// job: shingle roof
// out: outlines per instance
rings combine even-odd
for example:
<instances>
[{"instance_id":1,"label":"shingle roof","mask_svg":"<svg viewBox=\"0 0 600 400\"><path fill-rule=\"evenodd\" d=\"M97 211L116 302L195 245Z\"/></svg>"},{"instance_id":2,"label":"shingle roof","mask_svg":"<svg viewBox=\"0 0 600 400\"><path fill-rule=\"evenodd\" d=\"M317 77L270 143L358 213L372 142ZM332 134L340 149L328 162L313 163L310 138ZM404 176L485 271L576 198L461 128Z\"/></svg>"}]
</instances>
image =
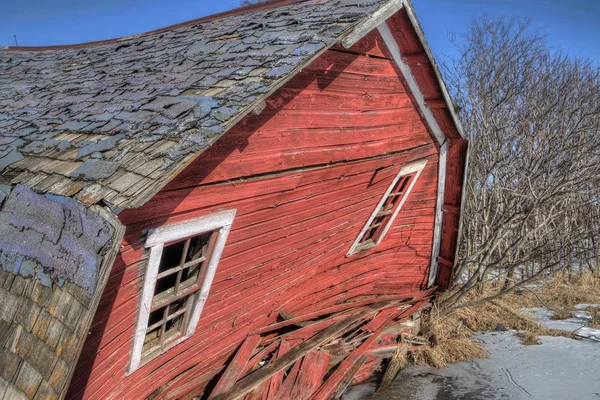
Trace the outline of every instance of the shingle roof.
<instances>
[{"instance_id":1,"label":"shingle roof","mask_svg":"<svg viewBox=\"0 0 600 400\"><path fill-rule=\"evenodd\" d=\"M73 197L88 205L104 200L117 207L136 207L144 203L193 159L303 66L351 32L356 25L377 11L391 4L400 4L400 0L311 0L190 25L180 26L150 34L127 38L100 45L41 51L0 49L0 169L3 173L0 183L21 184L39 191Z\"/></svg>"}]
</instances>

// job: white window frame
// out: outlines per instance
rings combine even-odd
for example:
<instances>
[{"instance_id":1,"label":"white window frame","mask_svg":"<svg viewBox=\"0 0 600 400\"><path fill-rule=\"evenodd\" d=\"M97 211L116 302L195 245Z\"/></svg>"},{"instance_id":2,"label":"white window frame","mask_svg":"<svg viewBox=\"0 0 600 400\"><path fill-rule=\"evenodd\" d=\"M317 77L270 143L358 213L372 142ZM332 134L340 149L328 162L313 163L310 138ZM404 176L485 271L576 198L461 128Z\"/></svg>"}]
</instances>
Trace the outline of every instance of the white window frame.
<instances>
[{"instance_id":1,"label":"white window frame","mask_svg":"<svg viewBox=\"0 0 600 400\"><path fill-rule=\"evenodd\" d=\"M423 160L411 163L402 167L384 194L352 245L346 255L346 257L371 249L379 245L384 238L411 193L423 170L427 164L427 160ZM399 204L386 225L384 227L376 242L367 247L363 247L359 246L362 239L384 203L391 192L399 180L404 176L414 174L415 176Z\"/></svg>"},{"instance_id":2,"label":"white window frame","mask_svg":"<svg viewBox=\"0 0 600 400\"><path fill-rule=\"evenodd\" d=\"M205 304L229 233L237 210L224 210L206 216L181 223L161 227L150 230L144 246L150 250L143 287L142 294L135 331L128 374L130 374L164 352L156 352L142 358L143 347L160 263L164 245L170 243L182 240L212 231L217 231L217 236L214 247L207 262L206 274L199 290L190 296L195 296L191 310L186 330L181 337L173 341L166 346L165 352L193 335Z\"/></svg>"}]
</instances>

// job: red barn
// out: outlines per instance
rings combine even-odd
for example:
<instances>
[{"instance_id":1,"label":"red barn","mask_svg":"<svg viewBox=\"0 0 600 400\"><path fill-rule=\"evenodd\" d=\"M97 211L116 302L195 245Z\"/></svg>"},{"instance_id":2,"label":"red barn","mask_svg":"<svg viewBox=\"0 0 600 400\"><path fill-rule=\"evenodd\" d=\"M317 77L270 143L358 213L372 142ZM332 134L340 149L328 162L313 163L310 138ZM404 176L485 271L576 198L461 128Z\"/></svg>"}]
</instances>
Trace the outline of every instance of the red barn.
<instances>
[{"instance_id":1,"label":"red barn","mask_svg":"<svg viewBox=\"0 0 600 400\"><path fill-rule=\"evenodd\" d=\"M351 381L366 380L397 347L403 345L414 315L428 302L434 290L447 287L455 257L467 146L450 99L408 0L279 0L228 12L133 37L66 47L0 49L0 394L0 398L29 399L256 398L329 398L337 396Z\"/></svg>"}]
</instances>

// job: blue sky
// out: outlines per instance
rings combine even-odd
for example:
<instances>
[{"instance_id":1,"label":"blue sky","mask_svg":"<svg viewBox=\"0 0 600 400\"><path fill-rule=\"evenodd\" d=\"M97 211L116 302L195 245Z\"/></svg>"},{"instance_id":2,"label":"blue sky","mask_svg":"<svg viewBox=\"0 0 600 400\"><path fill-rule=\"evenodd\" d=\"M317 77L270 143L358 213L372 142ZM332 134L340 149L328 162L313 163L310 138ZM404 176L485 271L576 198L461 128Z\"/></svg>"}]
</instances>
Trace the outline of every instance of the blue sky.
<instances>
[{"instance_id":1,"label":"blue sky","mask_svg":"<svg viewBox=\"0 0 600 400\"><path fill-rule=\"evenodd\" d=\"M13 33L17 35L18 43L26 46L76 43L125 36L143 32L233 8L239 4L239 0L0 0L0 45L14 45ZM438 56L453 54L453 50L448 40L448 32L463 33L472 17L485 15L525 16L534 18L534 27L547 35L549 44L555 48L576 55L600 61L600 0L413 0L414 4L434 53Z\"/></svg>"}]
</instances>

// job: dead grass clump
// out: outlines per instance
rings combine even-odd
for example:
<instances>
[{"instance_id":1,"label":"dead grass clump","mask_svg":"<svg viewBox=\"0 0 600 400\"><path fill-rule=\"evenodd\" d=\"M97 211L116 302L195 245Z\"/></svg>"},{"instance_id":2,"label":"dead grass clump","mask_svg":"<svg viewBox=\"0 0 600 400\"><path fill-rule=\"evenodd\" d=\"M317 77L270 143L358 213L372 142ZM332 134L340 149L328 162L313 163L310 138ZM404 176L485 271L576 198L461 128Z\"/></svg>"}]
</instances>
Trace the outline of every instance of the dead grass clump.
<instances>
[{"instance_id":1,"label":"dead grass clump","mask_svg":"<svg viewBox=\"0 0 600 400\"><path fill-rule=\"evenodd\" d=\"M571 312L564 310L557 310L555 311L554 311L551 317L552 320L563 320L567 319L571 317Z\"/></svg>"},{"instance_id":2,"label":"dead grass clump","mask_svg":"<svg viewBox=\"0 0 600 400\"><path fill-rule=\"evenodd\" d=\"M412 352L412 360L418 364L427 364L437 368L444 368L450 364L461 361L469 361L475 358L487 358L487 352L486 347L469 339L478 332L495 331L500 324L506 329L518 330L518 336L523 338L523 345L539 344L538 336L561 336L571 338L575 338L572 332L547 328L538 322L532 317L521 312L519 307L512 304L505 300L494 300L474 306L457 308L446 314L434 307L429 314L425 315L422 322L422 329L424 336L433 344ZM477 300L474 296L466 301Z\"/></svg>"},{"instance_id":3,"label":"dead grass clump","mask_svg":"<svg viewBox=\"0 0 600 400\"><path fill-rule=\"evenodd\" d=\"M539 340L538 336L531 332L525 331L521 331L516 334L516 336L523 339L522 342L523 345L537 345L541 344L540 340Z\"/></svg>"},{"instance_id":4,"label":"dead grass clump","mask_svg":"<svg viewBox=\"0 0 600 400\"><path fill-rule=\"evenodd\" d=\"M590 321L590 327L593 328L600 328L600 309L596 307L589 307L585 310L591 315L592 319Z\"/></svg>"},{"instance_id":5,"label":"dead grass clump","mask_svg":"<svg viewBox=\"0 0 600 400\"><path fill-rule=\"evenodd\" d=\"M517 307L505 300L494 300L476 306L459 308L453 310L450 314L443 317L432 314L431 323L432 328L436 331L437 336L441 338L448 337L457 337L461 338L470 337L477 332L494 331L500 323L507 329L532 332L538 335L561 336L572 336L569 332L547 328L541 324L532 317L524 313Z\"/></svg>"},{"instance_id":6,"label":"dead grass clump","mask_svg":"<svg viewBox=\"0 0 600 400\"><path fill-rule=\"evenodd\" d=\"M535 335L546 336L561 336L569 338L574 338L573 333L565 330L553 329L547 328L532 317L523 313L519 308L505 300L494 300L478 306L461 308L456 310L457 315L462 319L468 321L474 331L493 331L499 322L506 328L510 329L529 332Z\"/></svg>"},{"instance_id":7,"label":"dead grass clump","mask_svg":"<svg viewBox=\"0 0 600 400\"><path fill-rule=\"evenodd\" d=\"M534 290L523 289L517 294L512 294L506 297L506 300L521 307L545 307L572 310L575 305L585 303L596 303L600 302L600 277L597 276L590 272L574 275L570 275L565 271L550 278L544 280L541 287Z\"/></svg>"},{"instance_id":8,"label":"dead grass clump","mask_svg":"<svg viewBox=\"0 0 600 400\"><path fill-rule=\"evenodd\" d=\"M500 322L508 329L536 331L542 326L533 318L524 314L518 309L502 300L495 300L477 306L460 308L455 311L457 317L469 324L474 331L493 331Z\"/></svg>"},{"instance_id":9,"label":"dead grass clump","mask_svg":"<svg viewBox=\"0 0 600 400\"><path fill-rule=\"evenodd\" d=\"M488 354L487 349L483 345L468 339L451 339L441 342L437 345L432 347L427 346L412 353L413 361L417 364L426 364L438 368L445 368L449 365L461 361L469 361L476 358L487 358Z\"/></svg>"}]
</instances>

